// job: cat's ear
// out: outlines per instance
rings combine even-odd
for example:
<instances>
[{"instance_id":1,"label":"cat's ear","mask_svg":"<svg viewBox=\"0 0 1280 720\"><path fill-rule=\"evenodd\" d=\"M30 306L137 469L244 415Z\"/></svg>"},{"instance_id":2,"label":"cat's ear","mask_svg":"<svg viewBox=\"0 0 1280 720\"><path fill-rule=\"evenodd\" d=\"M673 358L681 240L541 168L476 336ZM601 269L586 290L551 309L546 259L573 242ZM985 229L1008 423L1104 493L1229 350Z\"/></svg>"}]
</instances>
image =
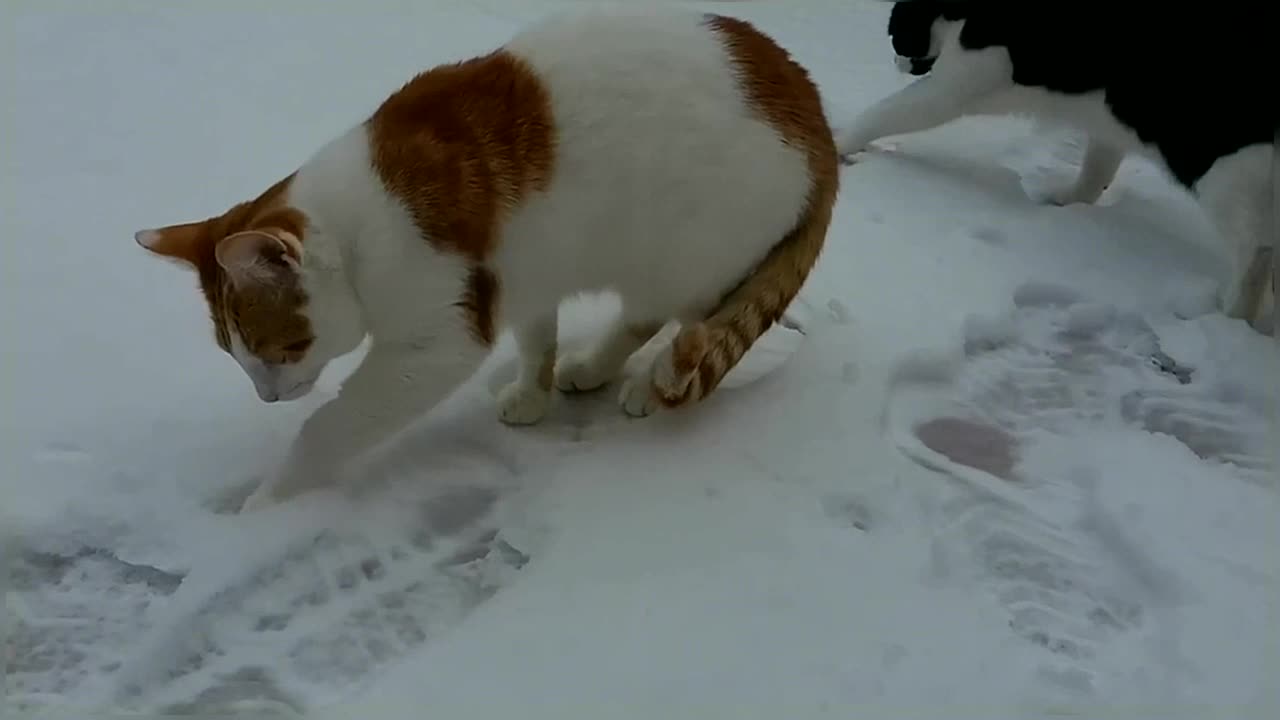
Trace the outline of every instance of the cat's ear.
<instances>
[{"instance_id":1,"label":"cat's ear","mask_svg":"<svg viewBox=\"0 0 1280 720\"><path fill-rule=\"evenodd\" d=\"M153 253L191 269L197 268L200 245L204 240L205 222L193 222L188 223L141 230L135 233L134 238L138 245Z\"/></svg>"},{"instance_id":2,"label":"cat's ear","mask_svg":"<svg viewBox=\"0 0 1280 720\"><path fill-rule=\"evenodd\" d=\"M286 283L296 278L300 268L302 251L300 242L292 234L282 230L268 229L246 231L230 235L219 242L215 249L216 260L234 284L244 286L279 283Z\"/></svg>"}]
</instances>

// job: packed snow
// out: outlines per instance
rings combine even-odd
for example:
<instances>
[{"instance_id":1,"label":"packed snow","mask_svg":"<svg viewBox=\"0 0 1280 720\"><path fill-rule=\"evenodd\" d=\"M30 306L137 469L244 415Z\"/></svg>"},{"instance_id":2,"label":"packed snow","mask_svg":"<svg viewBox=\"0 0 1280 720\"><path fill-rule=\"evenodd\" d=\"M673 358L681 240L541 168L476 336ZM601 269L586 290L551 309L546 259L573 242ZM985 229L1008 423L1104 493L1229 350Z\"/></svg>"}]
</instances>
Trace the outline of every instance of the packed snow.
<instances>
[{"instance_id":1,"label":"packed snow","mask_svg":"<svg viewBox=\"0 0 1280 720\"><path fill-rule=\"evenodd\" d=\"M332 394L354 359L332 369L314 395L291 405L264 406L233 361L217 350L192 276L137 249L134 230L211 215L267 186L421 68L485 52L531 19L574 2L420 0L318 8L301 3L77 3L29 0L4 5L10 60L3 180L5 395L1 521L7 563L5 691L8 712L229 712L327 717L537 718L1096 717L1275 717L1280 659L1280 489L1276 429L1280 346L1213 309L1227 266L1209 225L1192 200L1143 161L1131 159L1097 206L1056 207L1038 201L1079 166L1079 137L1009 119L972 119L902 139L847 168L827 248L789 319L728 386L694 409L628 420L605 394L559 400L542 426L510 429L497 421L492 392L513 370L509 342L361 486L238 516L234 509L284 451L303 418ZM889 5L868 0L699 3L756 22L812 71L836 125L901 84L883 28ZM609 312L607 301L566 306L564 326L579 338Z\"/></svg>"}]
</instances>

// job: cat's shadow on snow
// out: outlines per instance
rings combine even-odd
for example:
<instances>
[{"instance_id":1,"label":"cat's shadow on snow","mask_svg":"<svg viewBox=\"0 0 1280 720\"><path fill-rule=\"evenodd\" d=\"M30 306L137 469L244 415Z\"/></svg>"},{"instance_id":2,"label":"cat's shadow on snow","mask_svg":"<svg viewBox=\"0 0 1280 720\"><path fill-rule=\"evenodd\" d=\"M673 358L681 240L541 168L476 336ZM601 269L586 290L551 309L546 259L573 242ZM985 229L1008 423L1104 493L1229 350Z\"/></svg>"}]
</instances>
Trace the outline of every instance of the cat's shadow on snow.
<instances>
[{"instance_id":1,"label":"cat's shadow on snow","mask_svg":"<svg viewBox=\"0 0 1280 720\"><path fill-rule=\"evenodd\" d=\"M381 503L389 497L428 497L448 488L467 485L493 485L512 488L537 481L536 476L553 471L559 457L586 449L598 443L635 434L679 434L684 423L697 421L683 413L657 412L641 419L628 416L617 403L621 377L593 391L566 393L556 390L546 417L532 425L510 426L499 421L495 396L497 391L516 377L518 359L504 340L474 376L438 407L427 409L389 448L355 471L354 475L335 489L351 501ZM269 469L265 467L206 501L206 509L217 514L235 514ZM572 334L561 341L562 354L591 342L591 335L571 326ZM639 362L648 362L660 343L644 349L628 365L628 371Z\"/></svg>"},{"instance_id":2,"label":"cat's shadow on snow","mask_svg":"<svg viewBox=\"0 0 1280 720\"><path fill-rule=\"evenodd\" d=\"M554 473L560 459L612 439L657 431L678 433L681 423L690 421L681 413L657 412L641 419L628 416L617 403L621 377L593 391L565 393L555 389L547 415L536 424L515 426L504 424L497 415L496 392L516 377L518 360L504 339L480 369L443 404L426 412L381 458L374 460L345 491L354 498L368 497L377 502L379 496L389 492L430 493L450 485L486 483L514 489L539 482L540 477ZM592 341L592 333L573 322L561 342L560 353L570 352ZM638 362L648 362L660 343L642 349L628 364L628 371Z\"/></svg>"},{"instance_id":3,"label":"cat's shadow on snow","mask_svg":"<svg viewBox=\"0 0 1280 720\"><path fill-rule=\"evenodd\" d=\"M661 346L661 336L655 344L643 348L629 362L622 375L599 388L583 392L565 392L554 389L551 406L546 416L536 424L521 426L504 426L497 418L494 403L497 392L516 378L518 361L511 353L504 353L493 361L490 371L479 373L479 383L485 390L475 390L467 412L478 423L487 422L495 426L490 432L528 439L532 442L556 442L579 443L608 434L625 434L639 422L651 428L678 421L684 414L659 411L642 418L634 418L626 414L618 403L618 397L625 374L649 361ZM572 352L592 342L590 337L578 337L562 342L560 350L562 354Z\"/></svg>"},{"instance_id":4,"label":"cat's shadow on snow","mask_svg":"<svg viewBox=\"0 0 1280 720\"><path fill-rule=\"evenodd\" d=\"M899 173L905 170L914 191L925 195L941 188L983 195L1000 204L1007 221L1022 222L1058 221L1065 213L1082 229L1080 241L1097 241L1124 247L1132 256L1181 257L1180 266L1201 268L1222 265L1216 232L1193 198L1166 180L1164 192L1145 192L1134 181L1134 175L1158 172L1138 158L1128 161L1136 164L1123 171L1095 204L1056 205L1044 199L1052 186L1072 183L1080 170L1078 165L1063 159L1047 164L1028 159L1027 155L1038 155L1053 150L1057 141L1054 136L1036 135L1004 145L981 143L966 145L952 129L939 129L871 150L852 168L856 172L882 173L895 165Z\"/></svg>"},{"instance_id":5,"label":"cat's shadow on snow","mask_svg":"<svg viewBox=\"0 0 1280 720\"><path fill-rule=\"evenodd\" d=\"M999 165L988 158L981 158L966 154L949 152L946 146L933 142L909 141L870 151L853 166L853 171L880 172L888 162L909 169L914 174L922 174L946 181L953 186L967 188L980 188L980 192L1016 205L1031 202L1023 188L1020 175L1013 169ZM930 182L920 190L937 190L938 185Z\"/></svg>"}]
</instances>

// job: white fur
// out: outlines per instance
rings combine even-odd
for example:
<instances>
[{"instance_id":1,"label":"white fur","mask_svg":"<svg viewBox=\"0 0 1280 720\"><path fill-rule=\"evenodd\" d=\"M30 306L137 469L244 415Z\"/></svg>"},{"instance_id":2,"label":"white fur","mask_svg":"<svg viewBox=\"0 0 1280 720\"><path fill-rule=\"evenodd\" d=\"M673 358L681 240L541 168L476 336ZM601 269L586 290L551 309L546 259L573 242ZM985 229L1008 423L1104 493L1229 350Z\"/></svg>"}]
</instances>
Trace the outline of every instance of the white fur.
<instances>
[{"instance_id":1,"label":"white fur","mask_svg":"<svg viewBox=\"0 0 1280 720\"><path fill-rule=\"evenodd\" d=\"M136 242L141 246L150 250L155 250L157 241L161 238L161 234L155 230L149 229L145 229L135 233L134 237Z\"/></svg>"},{"instance_id":2,"label":"white fur","mask_svg":"<svg viewBox=\"0 0 1280 720\"><path fill-rule=\"evenodd\" d=\"M938 53L932 72L871 106L836 136L840 152L850 161L880 138L923 131L969 115L1024 115L1043 123L1085 131L1089 142L1076 183L1051 191L1045 199L1056 204L1094 203L1112 182L1127 153L1138 154L1164 168L1160 155L1114 117L1100 93L1069 95L1012 84L1012 65L1006 49L995 47L975 51L961 48L958 38L963 22L937 21L933 28L934 45ZM1221 234L1232 273L1221 294L1221 306L1232 317L1243 317L1247 312L1242 302L1241 283L1257 250L1270 243L1267 225L1271 202L1266 196L1268 167L1273 151L1271 146L1258 144L1219 160L1192 190Z\"/></svg>"},{"instance_id":3,"label":"white fur","mask_svg":"<svg viewBox=\"0 0 1280 720\"><path fill-rule=\"evenodd\" d=\"M231 330L230 353L253 383L257 393L263 402L289 401L305 396L312 388L319 375L319 370L312 371L311 363L303 364L269 365L248 351L238 332Z\"/></svg>"},{"instance_id":4,"label":"white fur","mask_svg":"<svg viewBox=\"0 0 1280 720\"><path fill-rule=\"evenodd\" d=\"M699 318L799 221L811 183L804 152L789 146L745 104L721 38L703 24L700 13L591 11L550 19L514 37L506 48L528 61L550 89L557 139L554 177L548 190L518 207L504 227L491 267L501 280L501 327L513 329L522 355L518 379L499 393L499 416L511 423L537 422L547 410L550 394L536 383L539 368L555 347L557 308L563 299L583 291L616 291L623 300L622 320L593 350L568 362L557 381L561 387L607 382L654 330L670 319ZM321 481L334 467L391 438L415 416L428 410L473 373L488 351L470 338L455 302L462 296L467 269L459 258L435 251L419 234L405 208L385 191L371 170L365 133L359 127L328 145L299 171L289 197L316 225L305 242L304 269L318 345L315 362L326 362L355 346L366 331L373 337L372 349L338 395L306 422L270 495L286 497ZM618 402L637 416L654 411L648 377L625 382Z\"/></svg>"},{"instance_id":5,"label":"white fur","mask_svg":"<svg viewBox=\"0 0 1280 720\"><path fill-rule=\"evenodd\" d=\"M162 236L156 229L145 229L135 232L134 237L136 243L143 248L158 253L159 249L157 245ZM176 267L189 271L195 269L187 260L160 253L154 256Z\"/></svg>"}]
</instances>

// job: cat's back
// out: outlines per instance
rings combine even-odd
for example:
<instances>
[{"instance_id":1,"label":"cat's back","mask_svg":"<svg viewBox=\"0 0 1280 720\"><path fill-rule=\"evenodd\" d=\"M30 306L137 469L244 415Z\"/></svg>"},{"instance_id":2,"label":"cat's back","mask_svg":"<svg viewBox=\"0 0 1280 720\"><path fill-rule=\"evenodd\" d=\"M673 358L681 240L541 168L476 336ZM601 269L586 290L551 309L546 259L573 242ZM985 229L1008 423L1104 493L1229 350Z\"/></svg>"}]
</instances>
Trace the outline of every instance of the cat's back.
<instances>
[{"instance_id":1,"label":"cat's back","mask_svg":"<svg viewBox=\"0 0 1280 720\"><path fill-rule=\"evenodd\" d=\"M985 0L955 4L965 10L959 43L967 49L1002 47L1009 53L1013 82L1037 91L1048 90L1053 101L1085 95L1087 104L1099 98L1124 128L1113 136L1131 142L1134 138L1156 149L1180 180L1191 183L1217 158L1251 144L1268 141L1280 116L1273 89L1280 83L1280 66L1274 54L1280 16L1275 3L1224 3L1216 5L1164 3L1142 3L1119 11L1067 2L1026 3L1009 0ZM1112 124L1096 125L1097 112L1068 105L1070 115L1087 119L1090 130L1107 136Z\"/></svg>"},{"instance_id":2,"label":"cat's back","mask_svg":"<svg viewBox=\"0 0 1280 720\"><path fill-rule=\"evenodd\" d=\"M651 275L675 272L662 263L706 267L703 280L716 287L739 275L795 226L817 186L824 192L838 185L838 156L817 86L788 52L749 22L681 9L596 9L557 13L523 29L492 53L424 71L387 99L366 123L373 169L393 200L408 211L419 234L434 248L512 272L503 277L509 296L518 297L521 281L541 287L562 284L610 285L645 281L635 269L644 266Z\"/></svg>"},{"instance_id":3,"label":"cat's back","mask_svg":"<svg viewBox=\"0 0 1280 720\"><path fill-rule=\"evenodd\" d=\"M715 16L681 9L660 8L640 9L604 7L561 12L547 17L516 34L502 47L530 63L545 79L566 89L574 82L586 88L597 81L627 77L634 81L643 78L661 78L666 89L697 85L705 89L719 89L726 72L724 52L709 25ZM628 87L616 86L625 93Z\"/></svg>"},{"instance_id":4,"label":"cat's back","mask_svg":"<svg viewBox=\"0 0 1280 720\"><path fill-rule=\"evenodd\" d=\"M555 137L555 179L564 192L594 191L606 186L616 206L644 207L660 202L674 207L709 201L708 193L731 177L734 192L744 198L769 192L796 198L797 206L807 193L810 155L836 163L834 145L817 86L787 52L753 26L733 18L683 10L606 8L572 12L550 17L511 38L503 49L527 64L547 88Z\"/></svg>"},{"instance_id":5,"label":"cat's back","mask_svg":"<svg viewBox=\"0 0 1280 720\"><path fill-rule=\"evenodd\" d=\"M742 68L737 67L729 46L743 38L758 43L762 37L756 28L736 19L679 9L596 8L553 15L513 37L503 48L530 65L550 90L560 136L572 140L576 133L607 131L609 123L623 121L633 129L676 121L689 125L702 120L723 120L728 114L752 115L743 91ZM811 107L797 107L794 112L802 114L818 102L816 88L805 100ZM764 62L781 60L767 57Z\"/></svg>"},{"instance_id":6,"label":"cat's back","mask_svg":"<svg viewBox=\"0 0 1280 720\"><path fill-rule=\"evenodd\" d=\"M1010 53L1017 82L1082 92L1111 85L1137 83L1161 86L1205 82L1236 88L1233 78L1260 79L1275 75L1274 44L1280 33L1275 25L1280 16L1275 3L1230 3L1215 5L1188 3L1145 3L1122 9L1063 1L1028 3L1017 0L958 1L938 5L956 9L958 19L966 20L960 39L965 48L1004 47Z\"/></svg>"},{"instance_id":7,"label":"cat's back","mask_svg":"<svg viewBox=\"0 0 1280 720\"><path fill-rule=\"evenodd\" d=\"M547 89L554 134L554 166L548 188L515 211L507 222L501 262L542 278L565 277L564 283L623 285L674 277L698 266L708 287L721 287L738 276L792 228L805 209L816 184L838 184L838 157L818 87L784 48L758 28L737 18L677 9L624 9L604 8L554 15L514 36L503 48L529 66Z\"/></svg>"}]
</instances>

